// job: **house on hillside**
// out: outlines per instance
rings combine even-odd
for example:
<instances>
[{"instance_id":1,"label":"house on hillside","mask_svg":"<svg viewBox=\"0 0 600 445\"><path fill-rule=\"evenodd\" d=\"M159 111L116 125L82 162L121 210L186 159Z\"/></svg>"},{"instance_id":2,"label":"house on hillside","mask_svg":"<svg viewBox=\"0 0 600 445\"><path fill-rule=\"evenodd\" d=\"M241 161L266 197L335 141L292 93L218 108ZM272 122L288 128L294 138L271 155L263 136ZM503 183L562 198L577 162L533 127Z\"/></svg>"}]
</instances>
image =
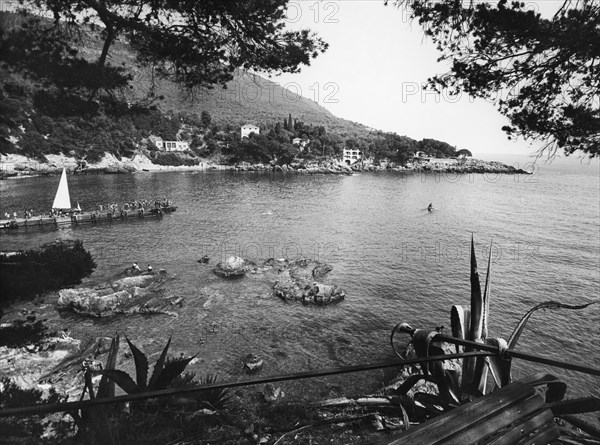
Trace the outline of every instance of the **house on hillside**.
<instances>
[{"instance_id":1,"label":"house on hillside","mask_svg":"<svg viewBox=\"0 0 600 445\"><path fill-rule=\"evenodd\" d=\"M292 143L293 145L298 147L300 152L302 152L306 146L310 143L310 140L308 139L304 139L297 137L292 140Z\"/></svg>"},{"instance_id":2,"label":"house on hillside","mask_svg":"<svg viewBox=\"0 0 600 445\"><path fill-rule=\"evenodd\" d=\"M171 152L180 151L184 151L189 149L189 143L187 142L178 140L174 141L165 141L160 138L154 138L154 143L157 148L161 151L167 151Z\"/></svg>"},{"instance_id":3,"label":"house on hillside","mask_svg":"<svg viewBox=\"0 0 600 445\"><path fill-rule=\"evenodd\" d=\"M360 160L362 156L362 152L359 150L355 148L352 149L348 148L344 148L343 153L343 162L347 164L348 165L352 165L356 163Z\"/></svg>"},{"instance_id":4,"label":"house on hillside","mask_svg":"<svg viewBox=\"0 0 600 445\"><path fill-rule=\"evenodd\" d=\"M421 164L428 164L432 157L427 155L424 151L418 151L414 153L413 160L413 164L417 165Z\"/></svg>"},{"instance_id":5,"label":"house on hillside","mask_svg":"<svg viewBox=\"0 0 600 445\"><path fill-rule=\"evenodd\" d=\"M241 138L248 137L251 133L260 134L260 128L254 125L250 124L247 124L241 127Z\"/></svg>"}]
</instances>

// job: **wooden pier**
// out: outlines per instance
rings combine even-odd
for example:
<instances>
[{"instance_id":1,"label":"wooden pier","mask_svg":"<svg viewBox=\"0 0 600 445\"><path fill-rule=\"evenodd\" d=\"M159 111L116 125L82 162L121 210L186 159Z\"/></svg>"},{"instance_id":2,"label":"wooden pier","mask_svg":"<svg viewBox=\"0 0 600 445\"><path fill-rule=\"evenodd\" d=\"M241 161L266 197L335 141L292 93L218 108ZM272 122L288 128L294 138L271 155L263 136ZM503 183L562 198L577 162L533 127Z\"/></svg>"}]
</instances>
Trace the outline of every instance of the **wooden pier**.
<instances>
[{"instance_id":1,"label":"wooden pier","mask_svg":"<svg viewBox=\"0 0 600 445\"><path fill-rule=\"evenodd\" d=\"M136 209L122 210L110 212L92 212L74 213L70 215L62 216L44 216L29 218L16 218L0 220L0 233L6 233L14 232L16 233L31 229L56 228L66 226L91 225L107 223L133 221L154 218L160 218L165 214L171 213L175 211L175 207L170 206L165 208L145 210L143 209Z\"/></svg>"}]
</instances>

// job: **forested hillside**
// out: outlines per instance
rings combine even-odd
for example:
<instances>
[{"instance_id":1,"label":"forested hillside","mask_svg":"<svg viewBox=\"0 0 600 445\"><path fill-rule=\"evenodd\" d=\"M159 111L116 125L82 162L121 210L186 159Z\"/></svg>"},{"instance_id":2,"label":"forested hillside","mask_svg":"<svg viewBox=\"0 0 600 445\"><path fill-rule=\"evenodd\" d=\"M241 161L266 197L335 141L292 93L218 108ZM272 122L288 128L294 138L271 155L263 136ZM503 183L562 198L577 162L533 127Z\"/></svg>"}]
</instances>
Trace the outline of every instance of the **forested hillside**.
<instances>
[{"instance_id":1,"label":"forested hillside","mask_svg":"<svg viewBox=\"0 0 600 445\"><path fill-rule=\"evenodd\" d=\"M373 158L405 163L417 149L434 155L449 156L454 154L455 148L441 141L425 140L418 142L408 137L374 131L360 124L337 118L318 104L257 75L239 69L225 86L187 88L170 80L159 79L150 67L140 65L130 47L121 41L113 42L102 77L102 88L94 84L92 69L103 48L101 29L89 26L68 35L68 43L74 48L67 51L63 33L51 44L47 43L51 25L43 20L29 24L30 17L4 12L1 16L2 35L0 71L0 100L0 153L19 153L43 161L45 155L62 153L85 162L96 162L107 152L119 158L142 151L159 164L197 163L199 158L215 158L222 162L266 162L288 160L296 156L311 157L339 157L344 147L357 148ZM169 140L186 140L191 150L180 156L167 155L158 152L152 140L154 136ZM248 122L261 128L261 137L240 141L239 127ZM311 141L301 155L291 141L297 137ZM106 88L107 78L112 84Z\"/></svg>"}]
</instances>

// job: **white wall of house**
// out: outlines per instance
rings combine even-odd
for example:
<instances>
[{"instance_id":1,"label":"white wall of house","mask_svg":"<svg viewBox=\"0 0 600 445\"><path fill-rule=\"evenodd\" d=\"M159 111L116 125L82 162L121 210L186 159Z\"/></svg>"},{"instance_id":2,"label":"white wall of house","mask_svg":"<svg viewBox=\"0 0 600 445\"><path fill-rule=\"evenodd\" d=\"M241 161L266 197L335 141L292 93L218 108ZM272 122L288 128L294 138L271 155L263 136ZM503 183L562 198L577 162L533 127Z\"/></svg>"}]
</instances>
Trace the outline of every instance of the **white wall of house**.
<instances>
[{"instance_id":1,"label":"white wall of house","mask_svg":"<svg viewBox=\"0 0 600 445\"><path fill-rule=\"evenodd\" d=\"M254 125L248 124L247 124L241 127L241 138L248 137L251 133L260 134L260 128Z\"/></svg>"},{"instance_id":2,"label":"white wall of house","mask_svg":"<svg viewBox=\"0 0 600 445\"><path fill-rule=\"evenodd\" d=\"M189 143L184 141L171 141L155 140L155 144L158 149L162 151L168 151L172 152L177 151L184 151L189 149Z\"/></svg>"},{"instance_id":3,"label":"white wall of house","mask_svg":"<svg viewBox=\"0 0 600 445\"><path fill-rule=\"evenodd\" d=\"M351 165L357 162L361 159L362 155L361 151L357 149L351 149L345 148L343 151L343 161L347 164Z\"/></svg>"}]
</instances>

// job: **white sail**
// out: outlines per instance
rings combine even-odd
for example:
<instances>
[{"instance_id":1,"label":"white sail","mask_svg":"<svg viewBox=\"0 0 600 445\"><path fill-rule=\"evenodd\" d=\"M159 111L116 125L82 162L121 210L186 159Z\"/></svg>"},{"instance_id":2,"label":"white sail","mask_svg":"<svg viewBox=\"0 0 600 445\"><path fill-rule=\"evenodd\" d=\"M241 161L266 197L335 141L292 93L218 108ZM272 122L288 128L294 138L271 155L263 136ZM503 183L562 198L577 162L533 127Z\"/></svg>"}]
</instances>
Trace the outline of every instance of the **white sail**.
<instances>
[{"instance_id":1,"label":"white sail","mask_svg":"<svg viewBox=\"0 0 600 445\"><path fill-rule=\"evenodd\" d=\"M63 169L59 185L53 202L52 209L59 209L63 210L66 209L71 210L71 205L66 173L66 169L64 167Z\"/></svg>"}]
</instances>

